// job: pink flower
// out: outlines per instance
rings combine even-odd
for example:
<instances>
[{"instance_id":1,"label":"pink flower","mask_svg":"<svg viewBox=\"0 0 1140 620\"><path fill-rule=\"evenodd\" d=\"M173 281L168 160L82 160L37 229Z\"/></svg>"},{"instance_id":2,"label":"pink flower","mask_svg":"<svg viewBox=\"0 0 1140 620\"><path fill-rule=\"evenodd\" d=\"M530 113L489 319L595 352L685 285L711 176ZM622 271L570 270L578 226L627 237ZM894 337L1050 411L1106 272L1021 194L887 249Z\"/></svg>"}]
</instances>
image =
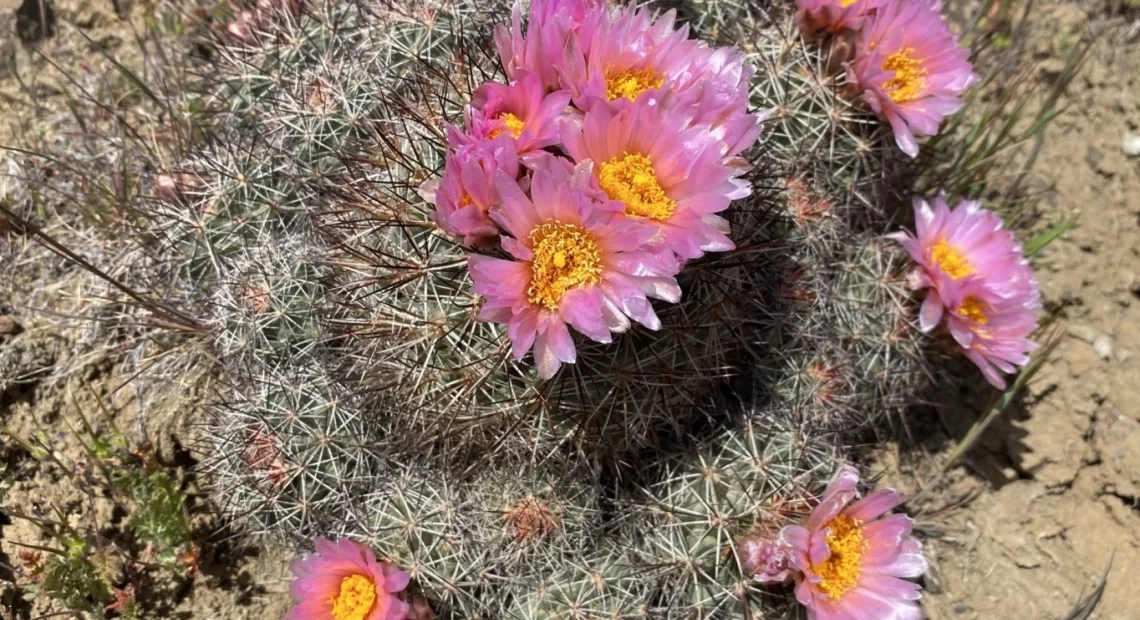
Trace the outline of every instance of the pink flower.
<instances>
[{"instance_id":1,"label":"pink flower","mask_svg":"<svg viewBox=\"0 0 1140 620\"><path fill-rule=\"evenodd\" d=\"M510 28L502 25L496 27L494 36L497 49L508 76L513 81L530 72L539 75L546 90L551 92L561 88L560 68L564 66L567 47L572 46L588 45L590 34L596 26L587 26L583 32L583 23L587 21L596 22L604 12L602 0L533 0L528 15L528 29L524 35L520 8L517 4L512 12L512 24Z\"/></svg>"},{"instance_id":2,"label":"pink flower","mask_svg":"<svg viewBox=\"0 0 1140 620\"><path fill-rule=\"evenodd\" d=\"M596 26L591 24L589 44L578 40L561 58L564 85L572 90L577 106L587 110L595 100L621 103L634 101L643 96L659 99L667 92L679 92L695 84L704 77L700 72L689 70L698 48L698 42L688 38L688 25L675 29L675 11L670 10L655 21L649 8L626 7L618 10L605 10L599 14Z\"/></svg>"},{"instance_id":3,"label":"pink flower","mask_svg":"<svg viewBox=\"0 0 1140 620\"><path fill-rule=\"evenodd\" d=\"M460 146L457 151L449 155L442 178L429 181L421 186L420 192L424 199L434 204L436 208L432 215L434 221L446 232L462 237L464 244L470 246L499 234L499 230L488 214L489 209L499 203L499 197L493 183L496 173L502 173L513 179L519 175L519 159L513 139L503 136L497 139L486 139Z\"/></svg>"},{"instance_id":4,"label":"pink flower","mask_svg":"<svg viewBox=\"0 0 1140 620\"><path fill-rule=\"evenodd\" d=\"M316 552L296 559L291 563L291 571L297 576L289 588L297 604L282 620L403 620L408 615L408 605L395 595L406 588L410 580L409 575L391 564L378 562L371 548L349 540L330 541L318 539L315 543Z\"/></svg>"},{"instance_id":5,"label":"pink flower","mask_svg":"<svg viewBox=\"0 0 1140 620\"><path fill-rule=\"evenodd\" d=\"M882 5L886 4L889 0L796 0L796 4L799 9L797 16L798 24L807 36L812 37L821 31L838 32L845 30L858 30L862 28L866 18Z\"/></svg>"},{"instance_id":6,"label":"pink flower","mask_svg":"<svg viewBox=\"0 0 1140 620\"><path fill-rule=\"evenodd\" d=\"M957 39L935 9L927 2L892 2L879 9L863 28L857 48L854 62L848 65L847 79L859 89L874 112L890 124L900 149L913 158L919 149L914 135L936 135L944 117L957 111L963 104L961 97L967 89L979 79L968 59L970 50L959 48Z\"/></svg>"},{"instance_id":7,"label":"pink flower","mask_svg":"<svg viewBox=\"0 0 1140 620\"><path fill-rule=\"evenodd\" d=\"M780 538L768 538L761 536L748 536L740 545L744 570L760 583L783 583L792 577L791 557L792 549L788 543Z\"/></svg>"},{"instance_id":8,"label":"pink flower","mask_svg":"<svg viewBox=\"0 0 1140 620\"><path fill-rule=\"evenodd\" d=\"M551 378L562 363L575 363L577 353L567 325L595 341L609 343L613 332L621 332L630 327L628 317L655 331L661 325L647 296L677 303L681 295L672 263L643 248L655 230L611 211L619 205L598 203L582 190L587 180L583 170L572 173L556 162L533 173L529 198L515 180L500 172L494 181L503 203L490 213L510 236L502 236L502 246L510 260L472 254L468 264L475 292L487 297L479 315L480 320L506 324L515 357L521 360L533 346L539 377Z\"/></svg>"},{"instance_id":9,"label":"pink flower","mask_svg":"<svg viewBox=\"0 0 1140 620\"><path fill-rule=\"evenodd\" d=\"M472 141L505 135L516 141L518 154L545 148L559 143L559 127L556 121L569 104L571 95L566 91L559 91L546 95L541 79L537 74L526 74L508 86L493 82L485 83L474 91L471 107L467 111L467 140Z\"/></svg>"},{"instance_id":10,"label":"pink flower","mask_svg":"<svg viewBox=\"0 0 1140 620\"><path fill-rule=\"evenodd\" d=\"M1028 354L1037 346L1027 338L1037 327L1036 311L1040 308L1039 286L1020 246L996 214L982 208L979 201L962 201L952 210L941 193L932 206L922 199L915 199L916 236L903 231L887 235L901 244L916 264L909 277L912 288L928 290L919 315L920 329L928 332L938 326L945 316L951 334L967 356L980 368L989 382L999 388L1006 386L1000 373L1011 373L1028 362Z\"/></svg>"},{"instance_id":11,"label":"pink flower","mask_svg":"<svg viewBox=\"0 0 1140 620\"><path fill-rule=\"evenodd\" d=\"M725 155L734 156L755 142L760 133L759 116L748 114L749 88L755 69L746 63L743 53L730 48L710 48L704 42L688 39L688 25L675 28L675 11L670 10L654 21L650 8L627 7L619 10L601 12L597 20L584 26L590 41L582 33L569 45L560 62L563 85L571 90L576 106L587 112L599 103L625 109L644 98L667 109L686 107L693 125L704 125L726 143Z\"/></svg>"},{"instance_id":12,"label":"pink flower","mask_svg":"<svg viewBox=\"0 0 1140 620\"><path fill-rule=\"evenodd\" d=\"M1007 384L1002 374L1012 374L1029 362L1029 353L1037 348L1037 344L1027 338L1037 329L1037 310L1039 306L1036 289L1029 293L1006 299L991 291L982 280L978 279L956 288L940 299L948 314L947 324L951 335L966 355L981 371L990 384L1002 390ZM936 295L931 291L927 299Z\"/></svg>"},{"instance_id":13,"label":"pink flower","mask_svg":"<svg viewBox=\"0 0 1140 620\"><path fill-rule=\"evenodd\" d=\"M567 125L563 135L564 147L576 163L590 163L596 183L610 198L621 203L627 215L655 227L664 246L683 260L696 258L708 251L726 251L735 248L728 236L728 223L715 214L727 209L732 200L749 196L751 189L747 181L738 178L745 169L725 163L719 140L704 126L691 127L687 115L665 112L645 98L616 113L607 106L595 106L585 117L580 126Z\"/></svg>"},{"instance_id":14,"label":"pink flower","mask_svg":"<svg viewBox=\"0 0 1140 620\"><path fill-rule=\"evenodd\" d=\"M786 526L779 535L792 549L792 566L797 572L796 599L808 609L808 620L849 620L855 618L903 620L919 620L925 616L916 602L921 596L918 585L903 579L921 576L928 567L920 542L911 536L913 521L904 515L882 516L905 500L903 495L891 489L877 491L860 500L857 488L860 476L854 467L845 464L828 486L820 504L803 524Z\"/></svg>"}]
</instances>

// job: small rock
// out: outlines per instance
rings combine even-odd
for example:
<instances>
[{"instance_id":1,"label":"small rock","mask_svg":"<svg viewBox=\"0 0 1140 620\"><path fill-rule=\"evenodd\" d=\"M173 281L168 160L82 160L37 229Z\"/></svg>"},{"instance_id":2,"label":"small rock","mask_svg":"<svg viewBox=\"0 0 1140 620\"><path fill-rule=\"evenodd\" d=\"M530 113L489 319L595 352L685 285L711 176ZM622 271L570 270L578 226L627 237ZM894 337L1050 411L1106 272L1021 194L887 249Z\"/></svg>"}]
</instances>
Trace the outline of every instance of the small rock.
<instances>
[{"instance_id":1,"label":"small rock","mask_svg":"<svg viewBox=\"0 0 1140 620\"><path fill-rule=\"evenodd\" d=\"M1086 151L1085 159L1090 168L1096 171L1104 159L1105 155L1103 151L1093 146L1088 145Z\"/></svg>"},{"instance_id":2,"label":"small rock","mask_svg":"<svg viewBox=\"0 0 1140 620\"><path fill-rule=\"evenodd\" d=\"M1122 150L1126 156L1133 157L1140 156L1140 135L1130 134L1126 134L1122 139Z\"/></svg>"},{"instance_id":3,"label":"small rock","mask_svg":"<svg viewBox=\"0 0 1140 620\"><path fill-rule=\"evenodd\" d=\"M1099 358L1103 361L1106 361L1112 357L1114 348L1114 345L1112 337L1105 334L1100 334L1093 340L1092 345Z\"/></svg>"},{"instance_id":4,"label":"small rock","mask_svg":"<svg viewBox=\"0 0 1140 620\"><path fill-rule=\"evenodd\" d=\"M1075 324L1070 326L1069 331L1071 335L1084 341L1090 344L1097 355L1102 361L1110 359L1114 351L1114 341L1112 336L1101 332L1087 325L1081 324Z\"/></svg>"},{"instance_id":5,"label":"small rock","mask_svg":"<svg viewBox=\"0 0 1140 620\"><path fill-rule=\"evenodd\" d=\"M959 615L967 613L970 611L970 607L963 601L958 601L953 604L952 609L954 613Z\"/></svg>"}]
</instances>

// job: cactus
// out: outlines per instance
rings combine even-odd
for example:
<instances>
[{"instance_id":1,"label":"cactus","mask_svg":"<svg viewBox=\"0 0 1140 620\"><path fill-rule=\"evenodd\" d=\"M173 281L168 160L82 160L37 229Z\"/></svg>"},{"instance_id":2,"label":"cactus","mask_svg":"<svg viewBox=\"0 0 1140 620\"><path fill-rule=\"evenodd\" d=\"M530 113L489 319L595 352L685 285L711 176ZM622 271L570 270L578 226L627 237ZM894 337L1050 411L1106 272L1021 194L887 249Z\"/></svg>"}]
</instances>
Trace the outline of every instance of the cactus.
<instances>
[{"instance_id":1,"label":"cactus","mask_svg":"<svg viewBox=\"0 0 1140 620\"><path fill-rule=\"evenodd\" d=\"M669 2L702 38L738 44L758 70L750 95L753 108L770 110L761 143L746 153L754 192L726 213L737 249L691 261L678 278L684 293L681 303L658 308L661 330L633 329L607 344L579 341L577 361L546 382L537 379L529 361L515 362L504 328L474 319L481 303L466 272L467 249L437 227L418 188L442 172L446 153L445 122L456 122L476 85L503 75L492 49L492 28L510 15L507 3L458 0L413 2L313 1L302 4L265 2L247 11L218 14L212 62L198 67L190 99L207 111L174 166L139 167L151 186L130 205L146 216L137 264L174 305L198 316L224 386L211 410L207 466L221 511L250 535L283 539L302 548L314 537L353 537L411 573L415 590L443 617L568 618L795 617L790 592L760 588L743 570L736 542L754 531L771 531L802 514L831 473L844 441L901 412L924 385L936 354L915 327L902 254L879 237L901 219L917 170L896 151L886 130L846 93L828 52L800 37L787 7L716 1Z\"/></svg>"}]
</instances>

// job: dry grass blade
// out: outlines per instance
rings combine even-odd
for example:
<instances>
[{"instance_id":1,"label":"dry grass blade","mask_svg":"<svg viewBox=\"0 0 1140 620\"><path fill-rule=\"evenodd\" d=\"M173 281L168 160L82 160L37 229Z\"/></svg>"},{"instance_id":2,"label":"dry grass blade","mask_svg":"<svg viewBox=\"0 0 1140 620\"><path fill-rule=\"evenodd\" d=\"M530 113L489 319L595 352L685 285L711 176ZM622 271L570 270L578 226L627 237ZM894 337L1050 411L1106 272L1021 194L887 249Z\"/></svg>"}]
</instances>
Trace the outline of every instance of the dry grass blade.
<instances>
[{"instance_id":1,"label":"dry grass blade","mask_svg":"<svg viewBox=\"0 0 1140 620\"><path fill-rule=\"evenodd\" d=\"M1070 612L1064 616L1061 620L1087 620L1092 617L1094 612L1100 603L1108 582L1108 577L1112 569L1113 559L1111 559L1096 588L1086 596L1082 597Z\"/></svg>"},{"instance_id":2,"label":"dry grass blade","mask_svg":"<svg viewBox=\"0 0 1140 620\"><path fill-rule=\"evenodd\" d=\"M51 236L10 209L4 204L0 203L0 214L5 216L6 227L12 228L16 233L24 235L38 242L53 252L73 262L112 285L155 314L155 323L166 328L195 332L201 331L203 328L197 320L161 302L149 299L92 264L57 241Z\"/></svg>"}]
</instances>

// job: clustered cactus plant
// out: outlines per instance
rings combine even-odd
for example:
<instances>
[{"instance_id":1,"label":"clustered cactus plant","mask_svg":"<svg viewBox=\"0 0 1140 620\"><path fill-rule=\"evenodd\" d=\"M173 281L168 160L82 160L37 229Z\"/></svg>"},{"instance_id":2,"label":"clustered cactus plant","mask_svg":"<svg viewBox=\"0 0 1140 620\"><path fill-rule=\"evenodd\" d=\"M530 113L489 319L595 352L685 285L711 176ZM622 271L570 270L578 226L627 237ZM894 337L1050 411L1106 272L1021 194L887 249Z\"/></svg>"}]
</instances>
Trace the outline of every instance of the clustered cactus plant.
<instances>
[{"instance_id":1,"label":"clustered cactus plant","mask_svg":"<svg viewBox=\"0 0 1140 620\"><path fill-rule=\"evenodd\" d=\"M225 511L256 534L290 537L299 544L321 535L362 539L407 571L438 612L467 617L731 616L786 607L742 573L733 541L753 528L794 518L834 468L835 448L825 434L859 425L904 403L921 369L920 339L909 326L898 253L876 238L887 224L899 167L891 147L822 70L823 58L776 9L741 21L724 11L721 36L739 41L761 70L751 101L757 109L775 108L751 160L755 194L728 213L737 250L695 261L682 273L683 302L659 309L661 330L631 330L610 344L579 343L578 361L548 382L536 381L528 363L513 360L503 329L475 320L479 302L466 275L466 249L436 227L418 186L441 172L445 157L444 121L456 121L473 88L500 71L490 49L491 29L510 9L459 4L411 9L331 2L298 14L280 13L266 32L220 48L214 97L228 105L218 145L248 144L240 156L206 148L184 166L198 181L165 209L199 220L183 231L184 282L209 293L215 346L233 390L216 412L212 469Z\"/></svg>"},{"instance_id":2,"label":"clustered cactus plant","mask_svg":"<svg viewBox=\"0 0 1140 620\"><path fill-rule=\"evenodd\" d=\"M477 320L481 304L467 271L470 246L441 229L420 187L443 172L448 154L447 122L458 124L476 86L505 77L494 51L493 29L512 14L506 2L328 0L323 2L266 2L214 12L216 38L190 89L201 127L175 165L158 166L151 192L133 205L146 216L140 267L165 284L167 303L199 318L225 386L212 408L208 467L222 511L249 533L305 545L317 537L359 539L412 576L412 591L441 616L471 618L794 617L797 607L787 592L762 588L743 567L737 541L753 533L768 535L804 514L837 465L844 440L904 408L925 385L934 353L918 328L905 277L909 258L883 236L903 218L917 171L886 130L847 89L835 48L802 38L791 2L649 2L654 11L673 9L699 39L736 45L755 68L750 106L767 114L759 144L745 152L751 194L724 213L736 248L690 261L679 275L681 302L656 307L661 329L632 328L605 344L577 339L577 360L547 381L538 378L529 359L516 360L505 327Z\"/></svg>"}]
</instances>

